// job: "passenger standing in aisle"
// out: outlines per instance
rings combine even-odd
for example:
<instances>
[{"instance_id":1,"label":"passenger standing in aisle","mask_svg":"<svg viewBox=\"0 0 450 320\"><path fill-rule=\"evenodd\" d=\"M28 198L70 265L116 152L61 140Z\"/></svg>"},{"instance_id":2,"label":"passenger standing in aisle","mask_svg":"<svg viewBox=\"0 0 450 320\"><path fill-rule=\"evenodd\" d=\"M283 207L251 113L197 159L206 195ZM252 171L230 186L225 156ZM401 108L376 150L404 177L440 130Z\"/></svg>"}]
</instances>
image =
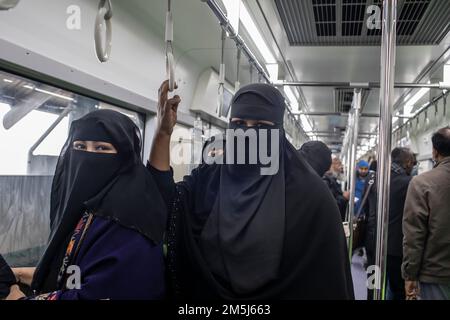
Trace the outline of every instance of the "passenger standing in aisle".
<instances>
[{"instance_id":1,"label":"passenger standing in aisle","mask_svg":"<svg viewBox=\"0 0 450 320\"><path fill-rule=\"evenodd\" d=\"M433 169L413 178L408 190L404 212L403 229L404 235L403 262L402 269L407 299L413 299L418 296L425 300L450 300L450 294L450 127L444 127L432 135L432 153L435 164Z\"/></svg>"},{"instance_id":2,"label":"passenger standing in aisle","mask_svg":"<svg viewBox=\"0 0 450 320\"><path fill-rule=\"evenodd\" d=\"M332 163L329 171L324 174L323 179L327 185L335 199L339 209L341 216L341 220L344 221L346 213L349 196L349 191L342 191L342 187L338 179L342 173L342 164L341 160L337 157L332 159Z\"/></svg>"},{"instance_id":3,"label":"passenger standing in aisle","mask_svg":"<svg viewBox=\"0 0 450 320\"><path fill-rule=\"evenodd\" d=\"M386 278L389 287L392 294L389 298L393 300L405 300L404 287L404 283L401 273L403 242L402 224L404 207L408 188L411 178L411 174L414 163L414 158L412 152L407 148L395 148L391 153L392 163L391 167L390 192L387 255ZM364 209L367 215L366 238L365 244L367 255L368 265L375 265L377 221L377 194L375 186L375 181L373 179L367 202ZM372 298L373 293L370 289L367 297Z\"/></svg>"},{"instance_id":4,"label":"passenger standing in aisle","mask_svg":"<svg viewBox=\"0 0 450 320\"><path fill-rule=\"evenodd\" d=\"M331 150L327 146L327 145L320 141L308 141L302 145L299 151L305 158L317 174L321 177L328 171L330 167L332 162L331 155Z\"/></svg>"},{"instance_id":5,"label":"passenger standing in aisle","mask_svg":"<svg viewBox=\"0 0 450 320\"><path fill-rule=\"evenodd\" d=\"M233 135L253 133L260 137L256 142L245 139L245 143L236 146L236 136L231 139L227 136L227 143L224 152L225 163L202 164L181 182L175 185L170 165L170 139L176 120L179 97L168 98L168 85L166 80L159 91L158 115L158 125L150 156L148 169L152 172L168 204L172 205L168 234L168 268L174 296L179 299L209 300L226 299L353 299L354 295L346 242L337 206L320 178L287 140L283 128L285 101L281 93L273 86L266 84L253 84L242 87L232 99L229 133ZM260 170L266 169L259 151L256 164L248 159L254 150L261 151L265 148L263 141L268 142L277 149L271 151L271 156L278 164L277 171L264 176ZM234 161L240 155L245 155L243 164Z\"/></svg>"},{"instance_id":6,"label":"passenger standing in aisle","mask_svg":"<svg viewBox=\"0 0 450 320\"><path fill-rule=\"evenodd\" d=\"M363 196L363 194L366 184L366 179L369 172L369 164L364 160L360 160L357 164L356 180L355 191L355 204L354 215L357 215Z\"/></svg>"}]
</instances>

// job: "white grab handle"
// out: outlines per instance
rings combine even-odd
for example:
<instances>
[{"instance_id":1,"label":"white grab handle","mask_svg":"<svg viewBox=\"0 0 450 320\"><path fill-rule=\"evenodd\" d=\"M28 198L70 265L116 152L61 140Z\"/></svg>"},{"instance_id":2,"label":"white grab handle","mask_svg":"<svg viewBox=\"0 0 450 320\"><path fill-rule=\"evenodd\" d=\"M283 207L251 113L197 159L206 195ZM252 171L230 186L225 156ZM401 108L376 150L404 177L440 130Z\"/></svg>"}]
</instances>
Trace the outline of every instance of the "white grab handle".
<instances>
[{"instance_id":1,"label":"white grab handle","mask_svg":"<svg viewBox=\"0 0 450 320\"><path fill-rule=\"evenodd\" d=\"M175 81L174 62L174 57L172 51L168 50L166 54L166 72L169 84L169 91L172 92L175 88Z\"/></svg>"},{"instance_id":2,"label":"white grab handle","mask_svg":"<svg viewBox=\"0 0 450 320\"><path fill-rule=\"evenodd\" d=\"M172 12L168 11L166 14L166 20L165 37L165 41L168 42L168 41L172 42L173 40L173 21Z\"/></svg>"},{"instance_id":3,"label":"white grab handle","mask_svg":"<svg viewBox=\"0 0 450 320\"><path fill-rule=\"evenodd\" d=\"M94 37L95 41L95 47L97 56L100 62L105 62L109 60L111 52L112 46L112 25L111 21L112 15L112 8L110 0L108 0L109 9L105 8L106 1L102 0L100 3L99 9L97 13L95 24L95 33ZM106 31L105 38L104 38L102 30L105 25Z\"/></svg>"},{"instance_id":4,"label":"white grab handle","mask_svg":"<svg viewBox=\"0 0 450 320\"><path fill-rule=\"evenodd\" d=\"M168 10L166 14L165 36L166 48L166 74L168 81L169 87L169 91L172 92L175 88L175 79L173 47L172 45L173 39L173 18L171 10L171 0L168 0Z\"/></svg>"}]
</instances>

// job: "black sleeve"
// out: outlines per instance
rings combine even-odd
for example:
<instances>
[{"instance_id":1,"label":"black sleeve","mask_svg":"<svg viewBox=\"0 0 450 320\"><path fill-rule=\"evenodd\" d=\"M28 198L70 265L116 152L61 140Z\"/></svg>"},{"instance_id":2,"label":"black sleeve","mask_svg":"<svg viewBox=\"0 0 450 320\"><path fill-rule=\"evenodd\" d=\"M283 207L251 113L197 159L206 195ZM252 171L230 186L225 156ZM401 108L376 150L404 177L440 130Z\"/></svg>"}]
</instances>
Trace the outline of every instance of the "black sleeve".
<instances>
[{"instance_id":1,"label":"black sleeve","mask_svg":"<svg viewBox=\"0 0 450 320\"><path fill-rule=\"evenodd\" d=\"M8 296L10 291L10 287L16 283L16 279L11 269L1 255L0 256L0 300L5 298Z\"/></svg>"},{"instance_id":2,"label":"black sleeve","mask_svg":"<svg viewBox=\"0 0 450 320\"><path fill-rule=\"evenodd\" d=\"M161 171L155 168L147 161L147 168L152 175L165 202L170 209L177 193L177 187L179 192L179 196L183 199L183 203L187 205L189 210L192 206L192 197L195 193L195 189L196 183L200 168L195 168L190 175L185 176L181 182L175 183L173 176L173 172L172 168L168 171Z\"/></svg>"},{"instance_id":3,"label":"black sleeve","mask_svg":"<svg viewBox=\"0 0 450 320\"><path fill-rule=\"evenodd\" d=\"M345 219L346 212L348 200L343 197L345 196L341 195L337 195L335 198L341 215L342 220L344 221Z\"/></svg>"},{"instance_id":4,"label":"black sleeve","mask_svg":"<svg viewBox=\"0 0 450 320\"><path fill-rule=\"evenodd\" d=\"M336 188L331 179L324 175L323 180L326 184L327 184L328 188L332 194L335 199L339 209L341 216L343 222L345 219L346 211L348 200L343 196L342 191Z\"/></svg>"},{"instance_id":5,"label":"black sleeve","mask_svg":"<svg viewBox=\"0 0 450 320\"><path fill-rule=\"evenodd\" d=\"M172 168L168 171L161 171L155 168L147 161L147 168L153 177L162 196L167 206L167 208L171 208L172 203L175 195L175 191L176 185L174 181Z\"/></svg>"}]
</instances>

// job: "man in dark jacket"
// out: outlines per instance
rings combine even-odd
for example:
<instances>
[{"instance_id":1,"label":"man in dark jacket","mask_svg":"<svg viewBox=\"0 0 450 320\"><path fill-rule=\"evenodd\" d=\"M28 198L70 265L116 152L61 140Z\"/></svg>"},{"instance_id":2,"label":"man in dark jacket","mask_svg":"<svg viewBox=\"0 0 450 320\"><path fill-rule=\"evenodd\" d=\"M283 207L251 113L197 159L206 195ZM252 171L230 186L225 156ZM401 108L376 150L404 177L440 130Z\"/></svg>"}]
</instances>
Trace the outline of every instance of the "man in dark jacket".
<instances>
[{"instance_id":1,"label":"man in dark jacket","mask_svg":"<svg viewBox=\"0 0 450 320\"><path fill-rule=\"evenodd\" d=\"M327 184L334 197L339 208L342 220L343 221L345 220L346 210L349 197L349 192L347 191L343 192L341 185L338 181L338 177L342 172L342 163L339 158L335 157L332 161L332 163L329 171L324 174L323 179L326 184Z\"/></svg>"},{"instance_id":2,"label":"man in dark jacket","mask_svg":"<svg viewBox=\"0 0 450 320\"><path fill-rule=\"evenodd\" d=\"M404 283L401 272L403 241L402 223L403 213L408 187L411 180L411 172L414 165L414 157L412 152L407 148L396 148L391 152L392 163L391 168L390 191L389 214L387 256L386 275L387 281L392 294L392 300L405 300ZM372 186L366 204L365 212L367 213L366 248L368 259L368 265L375 265L375 258L377 222L377 208L376 204L377 200L376 188ZM372 298L372 292L370 289L368 299Z\"/></svg>"}]
</instances>

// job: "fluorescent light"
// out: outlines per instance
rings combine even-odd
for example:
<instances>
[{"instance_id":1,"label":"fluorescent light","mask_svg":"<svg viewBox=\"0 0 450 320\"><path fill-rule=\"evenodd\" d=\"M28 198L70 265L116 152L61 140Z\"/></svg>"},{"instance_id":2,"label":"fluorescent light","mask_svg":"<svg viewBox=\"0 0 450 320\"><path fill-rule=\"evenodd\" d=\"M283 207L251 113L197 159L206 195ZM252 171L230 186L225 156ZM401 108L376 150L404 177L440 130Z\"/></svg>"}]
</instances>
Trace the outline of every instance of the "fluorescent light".
<instances>
[{"instance_id":1,"label":"fluorescent light","mask_svg":"<svg viewBox=\"0 0 450 320\"><path fill-rule=\"evenodd\" d=\"M74 99L70 97L62 95L52 92L37 88L35 88L35 91L42 92L40 93L45 93L59 98L71 101L75 100Z\"/></svg>"},{"instance_id":2,"label":"fluorescent light","mask_svg":"<svg viewBox=\"0 0 450 320\"><path fill-rule=\"evenodd\" d=\"M398 122L399 118L394 116L393 119L393 125L394 125Z\"/></svg>"},{"instance_id":3,"label":"fluorescent light","mask_svg":"<svg viewBox=\"0 0 450 320\"><path fill-rule=\"evenodd\" d=\"M224 5L227 12L227 18L236 33L237 35L239 31L240 12L241 0L221 0Z\"/></svg>"},{"instance_id":4,"label":"fluorescent light","mask_svg":"<svg viewBox=\"0 0 450 320\"><path fill-rule=\"evenodd\" d=\"M417 102L426 94L430 91L430 88L422 88L410 99L406 102L403 113L405 114L403 115L410 116L411 114L411 112Z\"/></svg>"},{"instance_id":5,"label":"fluorescent light","mask_svg":"<svg viewBox=\"0 0 450 320\"><path fill-rule=\"evenodd\" d=\"M63 99L71 101L74 101L74 99L70 97L63 95L59 94L49 91L33 87L34 86L28 85L24 85L23 87L25 88L50 95Z\"/></svg>"},{"instance_id":6,"label":"fluorescent light","mask_svg":"<svg viewBox=\"0 0 450 320\"><path fill-rule=\"evenodd\" d=\"M270 80L270 81L275 83L276 82L278 81L278 77L279 67L277 63L273 64L266 64L266 68L269 74Z\"/></svg>"},{"instance_id":7,"label":"fluorescent light","mask_svg":"<svg viewBox=\"0 0 450 320\"><path fill-rule=\"evenodd\" d=\"M298 100L294 92L290 86L284 86L284 91L289 101L293 112L299 112L299 107Z\"/></svg>"},{"instance_id":8,"label":"fluorescent light","mask_svg":"<svg viewBox=\"0 0 450 320\"><path fill-rule=\"evenodd\" d=\"M276 59L267 45L259 30L244 3L241 3L240 8L240 19L243 25L248 33L251 37L254 43L260 52L265 61L266 64L271 64L276 63Z\"/></svg>"},{"instance_id":9,"label":"fluorescent light","mask_svg":"<svg viewBox=\"0 0 450 320\"><path fill-rule=\"evenodd\" d=\"M9 79L3 79L3 81L9 83L13 83L13 81Z\"/></svg>"},{"instance_id":10,"label":"fluorescent light","mask_svg":"<svg viewBox=\"0 0 450 320\"><path fill-rule=\"evenodd\" d=\"M300 117L303 129L305 130L303 131L309 132L313 131L312 127L308 119L305 115L301 114L303 115L300 115Z\"/></svg>"}]
</instances>

